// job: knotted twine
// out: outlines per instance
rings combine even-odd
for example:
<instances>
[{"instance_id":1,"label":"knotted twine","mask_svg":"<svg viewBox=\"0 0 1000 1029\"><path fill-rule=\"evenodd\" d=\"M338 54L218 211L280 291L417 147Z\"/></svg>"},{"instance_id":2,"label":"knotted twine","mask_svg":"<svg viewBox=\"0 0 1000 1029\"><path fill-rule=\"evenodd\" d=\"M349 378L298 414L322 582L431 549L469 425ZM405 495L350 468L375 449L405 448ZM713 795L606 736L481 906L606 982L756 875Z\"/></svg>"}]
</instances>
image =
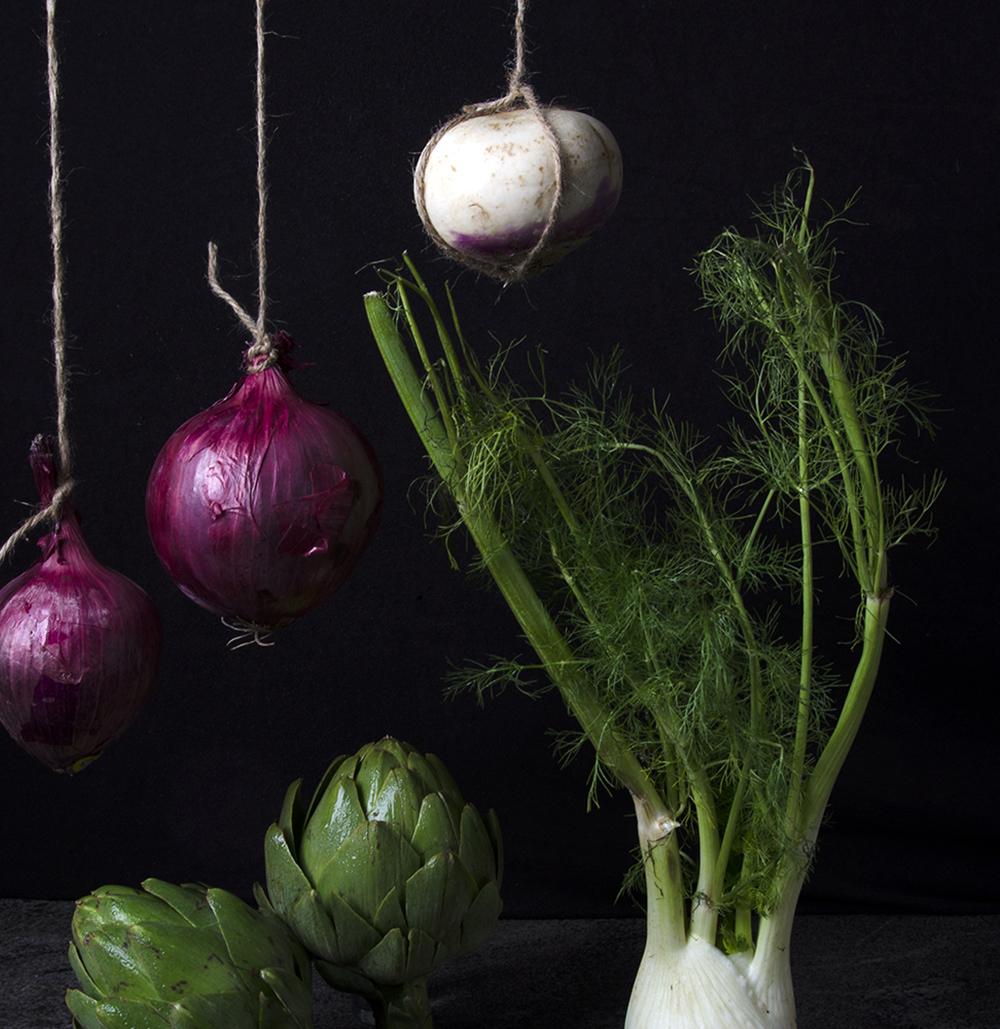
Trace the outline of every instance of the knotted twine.
<instances>
[{"instance_id":1,"label":"knotted twine","mask_svg":"<svg viewBox=\"0 0 1000 1029\"><path fill-rule=\"evenodd\" d=\"M248 372L259 372L277 363L282 352L266 330L267 295L266 288L267 261L266 254L266 217L268 193L266 171L266 156L267 146L266 129L264 47L265 36L264 19L265 0L256 0L256 102L257 170L256 182L258 202L257 234L258 306L256 319L227 291L220 284L218 274L218 257L216 243L208 243L208 260L207 277L210 288L215 295L227 303L253 340L245 355L245 367Z\"/></svg>"},{"instance_id":2,"label":"knotted twine","mask_svg":"<svg viewBox=\"0 0 1000 1029\"><path fill-rule=\"evenodd\" d=\"M213 242L208 243L207 279L211 291L229 306L245 329L251 334L252 342L246 352L244 366L248 373L258 373L278 363L282 351L266 329L267 293L266 219L268 194L266 168L267 139L266 134L265 53L264 0L256 0L256 75L255 79L257 164L256 181L258 204L257 233L257 268L258 272L257 317L253 317L219 282L217 245ZM268 630L240 619L229 620L222 618L221 623L239 633L226 643L231 651L253 644L265 647L274 645Z\"/></svg>"},{"instance_id":3,"label":"knotted twine","mask_svg":"<svg viewBox=\"0 0 1000 1029\"><path fill-rule=\"evenodd\" d=\"M527 81L525 30L524 25L528 0L517 0L515 23L515 57L508 76L506 94L498 99L466 106L433 134L421 154L415 169L415 202L424 227L434 243L445 255L475 270L509 284L522 280L538 269L539 259L555 227L564 187L562 156L559 142L544 107L540 104L532 87ZM527 109L535 116L553 153L555 188L541 235L522 260L513 265L508 261L477 257L452 247L436 230L428 215L424 199L426 166L432 152L442 137L454 127L473 118L518 109Z\"/></svg>"},{"instance_id":4,"label":"knotted twine","mask_svg":"<svg viewBox=\"0 0 1000 1029\"><path fill-rule=\"evenodd\" d=\"M66 364L66 347L67 335L64 308L63 196L58 108L60 90L58 57L55 34L56 0L46 0L47 22L46 42L49 109L49 131L48 146L50 161L49 204L50 236L53 262L52 305L54 371L57 417L58 464L55 490L49 503L24 520L0 548L0 565L4 562L19 542L45 522L57 523L75 484L71 474L71 447L68 426L68 372Z\"/></svg>"}]
</instances>

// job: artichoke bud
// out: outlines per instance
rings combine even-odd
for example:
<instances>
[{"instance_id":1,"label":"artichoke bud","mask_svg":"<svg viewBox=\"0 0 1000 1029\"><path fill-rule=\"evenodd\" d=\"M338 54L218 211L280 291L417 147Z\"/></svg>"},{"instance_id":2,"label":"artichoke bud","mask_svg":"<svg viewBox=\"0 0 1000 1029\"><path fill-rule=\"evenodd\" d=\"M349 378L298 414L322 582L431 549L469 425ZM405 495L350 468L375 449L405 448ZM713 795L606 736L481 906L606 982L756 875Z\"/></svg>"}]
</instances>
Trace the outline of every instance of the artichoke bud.
<instances>
[{"instance_id":1,"label":"artichoke bud","mask_svg":"<svg viewBox=\"0 0 1000 1029\"><path fill-rule=\"evenodd\" d=\"M453 779L436 756L421 754L409 745L388 737L332 762L307 807L301 802L298 782L289 789L279 821L266 833L265 850L269 902L318 961L317 967L331 985L367 996L374 1005L379 1026L431 1025L423 979L447 958L476 948L494 928L501 912L502 849L497 819L491 811L485 820L471 804L466 804Z\"/></svg>"},{"instance_id":2,"label":"artichoke bud","mask_svg":"<svg viewBox=\"0 0 1000 1029\"><path fill-rule=\"evenodd\" d=\"M140 889L108 885L79 900L73 917L69 959L81 989L67 991L66 1001L78 1029L138 1029L176 1027L195 1029L312 1029L311 971L307 955L271 910L255 911L227 891L147 879Z\"/></svg>"}]
</instances>

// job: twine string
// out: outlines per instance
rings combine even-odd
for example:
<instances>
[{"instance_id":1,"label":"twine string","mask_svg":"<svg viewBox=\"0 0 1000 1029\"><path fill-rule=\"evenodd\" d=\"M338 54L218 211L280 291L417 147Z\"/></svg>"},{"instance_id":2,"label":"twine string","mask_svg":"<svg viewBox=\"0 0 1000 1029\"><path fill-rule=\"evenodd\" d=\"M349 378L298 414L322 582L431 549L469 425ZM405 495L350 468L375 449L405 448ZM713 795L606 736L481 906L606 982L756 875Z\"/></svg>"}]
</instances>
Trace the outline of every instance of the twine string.
<instances>
[{"instance_id":1,"label":"twine string","mask_svg":"<svg viewBox=\"0 0 1000 1029\"><path fill-rule=\"evenodd\" d=\"M267 139L266 135L265 26L264 11L266 0L256 0L256 136L257 162L256 181L258 205L257 232L257 267L258 271L257 314L255 319L219 282L217 245L213 242L208 243L207 281L213 294L226 303L246 330L250 333L253 341L246 354L245 362L248 371L259 372L278 362L280 351L266 329L268 299L266 286L267 268L266 244L267 200L268 193L266 167Z\"/></svg>"},{"instance_id":2,"label":"twine string","mask_svg":"<svg viewBox=\"0 0 1000 1029\"><path fill-rule=\"evenodd\" d=\"M418 212L431 239L446 255L485 274L509 283L522 280L534 271L555 227L563 195L564 175L561 149L546 108L539 102L533 88L527 81L525 17L529 0L518 0L514 24L515 47L514 60L508 75L506 95L496 99L466 106L434 133L421 154L414 172L416 184L415 199ZM448 131L465 121L481 116L513 110L521 106L530 111L538 121L553 154L554 189L544 225L538 239L522 260L512 267L509 261L500 261L474 257L451 246L434 227L428 217L424 198L426 166L430 156L440 140Z\"/></svg>"},{"instance_id":3,"label":"twine string","mask_svg":"<svg viewBox=\"0 0 1000 1029\"><path fill-rule=\"evenodd\" d=\"M52 305L54 373L57 414L57 438L58 454L56 487L49 502L22 522L0 548L0 565L4 562L22 540L44 523L58 521L75 484L72 478L72 454L68 423L68 372L66 359L67 337L64 303L63 204L63 178L61 162L59 109L60 83L55 27L56 0L46 0L47 25L46 29L47 73L49 108L49 134L48 145L50 161L49 204L50 236L53 264Z\"/></svg>"},{"instance_id":4,"label":"twine string","mask_svg":"<svg viewBox=\"0 0 1000 1029\"><path fill-rule=\"evenodd\" d=\"M266 236L267 189L266 168L266 151L267 145L266 130L265 93L265 47L264 8L266 0L256 0L256 120L257 142L257 176L256 180L258 197L257 250L258 276L258 311L255 340L259 343L266 338L266 317L267 297L266 286L267 264L265 240Z\"/></svg>"}]
</instances>

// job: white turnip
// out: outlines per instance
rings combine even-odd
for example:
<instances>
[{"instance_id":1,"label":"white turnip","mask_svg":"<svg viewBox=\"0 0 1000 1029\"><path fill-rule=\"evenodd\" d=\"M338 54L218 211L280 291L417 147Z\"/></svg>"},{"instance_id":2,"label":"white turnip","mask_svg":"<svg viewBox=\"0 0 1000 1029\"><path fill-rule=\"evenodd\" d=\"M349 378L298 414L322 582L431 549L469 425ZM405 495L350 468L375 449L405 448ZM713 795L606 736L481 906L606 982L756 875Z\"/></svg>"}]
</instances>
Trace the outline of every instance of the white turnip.
<instances>
[{"instance_id":1,"label":"white turnip","mask_svg":"<svg viewBox=\"0 0 1000 1029\"><path fill-rule=\"evenodd\" d=\"M617 144L609 129L596 119L581 112L551 107L541 109L559 146L562 188L556 205L559 176L554 145L537 111L521 108L481 114L458 121L430 140L416 168L415 194L427 231L452 257L482 269L493 264L499 277L528 270L522 267L530 255L532 271L550 265L586 240L615 210L622 188L622 158ZM540 253L531 256L551 218L555 221Z\"/></svg>"}]
</instances>

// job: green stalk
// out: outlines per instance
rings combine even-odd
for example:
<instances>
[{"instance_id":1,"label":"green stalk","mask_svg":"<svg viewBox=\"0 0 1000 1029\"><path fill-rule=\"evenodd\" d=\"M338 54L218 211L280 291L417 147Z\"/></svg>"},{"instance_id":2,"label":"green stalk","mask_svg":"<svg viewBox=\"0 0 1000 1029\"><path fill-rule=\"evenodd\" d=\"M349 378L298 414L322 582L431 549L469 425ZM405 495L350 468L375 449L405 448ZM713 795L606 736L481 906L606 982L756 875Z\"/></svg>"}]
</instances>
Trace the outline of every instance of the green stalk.
<instances>
[{"instance_id":1,"label":"green stalk","mask_svg":"<svg viewBox=\"0 0 1000 1029\"><path fill-rule=\"evenodd\" d=\"M670 810L675 817L679 817L686 797L688 788L686 780L691 763L681 747L674 743L668 731L661 710L651 710L657 729L667 768L667 797ZM648 628L644 621L640 620L644 639L646 665L657 675L662 675L662 668L658 660Z\"/></svg>"},{"instance_id":2,"label":"green stalk","mask_svg":"<svg viewBox=\"0 0 1000 1029\"><path fill-rule=\"evenodd\" d=\"M729 813L722 839L716 858L716 865L714 879L712 886L712 898L720 898L724 889L726 872L733 849L741 817L743 805L749 783L750 766L748 756L743 765L740 778ZM714 937L706 937L710 942L714 942Z\"/></svg>"},{"instance_id":3,"label":"green stalk","mask_svg":"<svg viewBox=\"0 0 1000 1029\"><path fill-rule=\"evenodd\" d=\"M752 550L776 493L775 488L770 488L767 493L762 503L753 525L744 545L740 561L735 574L735 580L737 584L742 583L747 563L750 557Z\"/></svg>"},{"instance_id":4,"label":"green stalk","mask_svg":"<svg viewBox=\"0 0 1000 1029\"><path fill-rule=\"evenodd\" d=\"M743 904L736 907L734 921L734 934L736 938L745 941L745 952L754 953L754 938L751 908L747 905Z\"/></svg>"},{"instance_id":5,"label":"green stalk","mask_svg":"<svg viewBox=\"0 0 1000 1029\"><path fill-rule=\"evenodd\" d=\"M663 836L653 815L643 800L634 796L639 839L644 869L646 892L647 940L656 941L656 947L679 951L686 943L683 879L679 849L675 830Z\"/></svg>"},{"instance_id":6,"label":"green stalk","mask_svg":"<svg viewBox=\"0 0 1000 1029\"><path fill-rule=\"evenodd\" d=\"M887 570L885 560L884 518L880 485L869 441L858 416L852 390L841 359L835 348L832 344L828 350L819 355L835 405L841 418L859 475L864 503L864 521L866 526L870 560L870 581L860 584L867 593L879 593L886 588Z\"/></svg>"},{"instance_id":7,"label":"green stalk","mask_svg":"<svg viewBox=\"0 0 1000 1029\"><path fill-rule=\"evenodd\" d=\"M456 490L456 499L466 526L493 577L521 627L560 692L569 709L591 741L602 763L623 785L657 812L656 818L668 818L665 806L640 763L618 736L611 719L590 683L579 673L577 661L488 512L469 507ZM437 472L452 489L461 471L461 458L449 443L442 421L412 363L386 301L379 293L368 293L364 299L370 324L391 379Z\"/></svg>"},{"instance_id":8,"label":"green stalk","mask_svg":"<svg viewBox=\"0 0 1000 1029\"><path fill-rule=\"evenodd\" d=\"M886 625L891 599L890 594L866 596L865 602L862 651L843 707L834 730L826 744L806 785L804 816L805 825L818 827L838 774L855 739L872 693L877 676L886 634Z\"/></svg>"},{"instance_id":9,"label":"green stalk","mask_svg":"<svg viewBox=\"0 0 1000 1029\"><path fill-rule=\"evenodd\" d=\"M814 573L810 499L808 491L809 461L807 443L808 422L805 384L800 374L798 398L799 503L802 564L801 637L800 684L791 776L787 809L787 819L790 832L795 833L800 808L810 717L810 704L814 627Z\"/></svg>"},{"instance_id":10,"label":"green stalk","mask_svg":"<svg viewBox=\"0 0 1000 1029\"><path fill-rule=\"evenodd\" d=\"M465 402L465 384L458 355L435 302L418 270L407 253L403 253L403 261L413 277L421 297L430 309L455 388L461 400ZM415 330L415 341L419 330L408 302L405 286L401 282L399 291L409 325Z\"/></svg>"},{"instance_id":11,"label":"green stalk","mask_svg":"<svg viewBox=\"0 0 1000 1029\"><path fill-rule=\"evenodd\" d=\"M819 296L817 287L802 266L802 259L796 254L787 254L786 260L799 290L812 307L820 310L824 338L823 345L816 348L834 405L843 426L860 482L863 507L856 513L852 504L852 517L857 513L863 523L868 550L865 574L861 583L862 590L869 594L883 591L886 583L884 520L880 483L870 441L858 415L851 385L838 350L839 328L836 322L835 306L828 296Z\"/></svg>"},{"instance_id":12,"label":"green stalk","mask_svg":"<svg viewBox=\"0 0 1000 1029\"><path fill-rule=\"evenodd\" d=\"M409 324L413 327L413 338L426 375L437 404L437 409L441 416L440 421L452 449L457 450L457 438L446 394L438 376L419 328L414 319L408 293L404 287L397 290Z\"/></svg>"},{"instance_id":13,"label":"green stalk","mask_svg":"<svg viewBox=\"0 0 1000 1029\"><path fill-rule=\"evenodd\" d=\"M792 359L801 383L805 384L808 394L820 417L836 457L844 489L851 529L856 574L863 583L869 579L869 561L865 548L866 536L863 526L861 507L858 501L856 486L849 462L828 407L808 370L800 347L796 349L771 319L772 330ZM795 307L788 295L781 266L774 262L776 283L788 317L794 321Z\"/></svg>"},{"instance_id":14,"label":"green stalk","mask_svg":"<svg viewBox=\"0 0 1000 1029\"><path fill-rule=\"evenodd\" d=\"M720 845L714 799L704 772L699 769L692 777L692 797L696 808L699 843L699 874L691 912L691 934L714 945L717 933L718 919L718 903L720 892L717 872L720 866Z\"/></svg>"},{"instance_id":15,"label":"green stalk","mask_svg":"<svg viewBox=\"0 0 1000 1029\"><path fill-rule=\"evenodd\" d=\"M675 817L679 817L681 812L681 799L682 789L681 774L676 749L671 741L662 718L656 711L652 712L665 762L666 798L669 810Z\"/></svg>"}]
</instances>

